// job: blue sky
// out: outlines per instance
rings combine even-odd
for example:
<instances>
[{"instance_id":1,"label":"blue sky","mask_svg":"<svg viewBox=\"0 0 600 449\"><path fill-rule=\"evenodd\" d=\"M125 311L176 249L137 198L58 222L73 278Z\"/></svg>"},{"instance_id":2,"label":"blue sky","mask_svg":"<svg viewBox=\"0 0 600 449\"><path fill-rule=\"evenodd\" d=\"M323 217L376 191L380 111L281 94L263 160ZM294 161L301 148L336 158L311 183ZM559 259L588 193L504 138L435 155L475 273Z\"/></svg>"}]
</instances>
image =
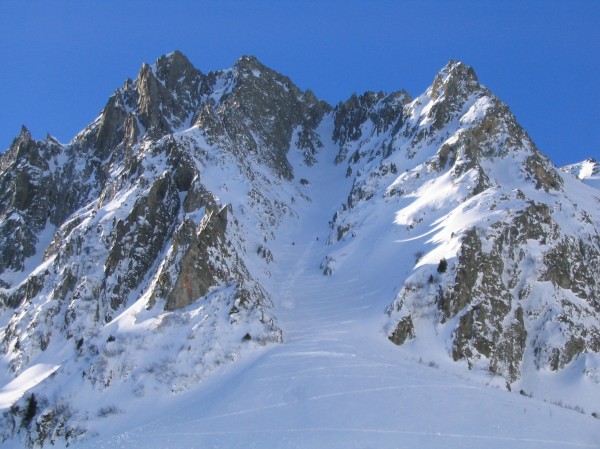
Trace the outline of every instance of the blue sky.
<instances>
[{"instance_id":1,"label":"blue sky","mask_svg":"<svg viewBox=\"0 0 600 449\"><path fill-rule=\"evenodd\" d=\"M97 116L113 91L129 77L134 78L143 62L153 63L159 56L178 48L203 72L230 67L243 54L253 54L266 65L290 77L300 88L309 89L332 104L346 99L354 92L407 89L414 97L428 88L438 70L453 57L473 66L481 81L506 102L541 150L560 166L590 157L600 158L600 25L600 0L538 1L443 1L352 1L168 1L124 1L0 2L0 149L8 148L24 123L36 138L43 139L48 132L65 143Z\"/></svg>"}]
</instances>

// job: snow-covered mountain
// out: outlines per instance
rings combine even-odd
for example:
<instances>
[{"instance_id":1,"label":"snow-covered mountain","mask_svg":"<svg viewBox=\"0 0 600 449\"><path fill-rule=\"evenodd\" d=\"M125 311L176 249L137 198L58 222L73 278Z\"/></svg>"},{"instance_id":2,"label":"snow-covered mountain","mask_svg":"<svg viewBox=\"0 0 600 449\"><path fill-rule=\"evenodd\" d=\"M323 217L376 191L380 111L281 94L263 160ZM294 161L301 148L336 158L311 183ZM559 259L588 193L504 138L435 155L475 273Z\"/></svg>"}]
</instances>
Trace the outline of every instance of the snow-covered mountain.
<instances>
[{"instance_id":1,"label":"snow-covered mountain","mask_svg":"<svg viewBox=\"0 0 600 449\"><path fill-rule=\"evenodd\" d=\"M594 158L589 158L579 163L566 166L561 168L564 172L570 173L587 184L600 189L600 164Z\"/></svg>"},{"instance_id":2,"label":"snow-covered mountain","mask_svg":"<svg viewBox=\"0 0 600 449\"><path fill-rule=\"evenodd\" d=\"M600 401L600 194L576 178L596 179L592 161L560 171L538 149L505 105L479 82L472 68L453 60L438 73L430 89L414 99L404 90L389 94L368 92L332 107L251 57L241 57L231 69L202 74L178 51L145 66L112 95L98 118L66 145L51 137L36 142L25 128L0 159L0 318L2 347L0 405L3 410L0 431L5 445L79 445L86 447L247 447L254 444L264 447L397 447L399 437L414 447L468 446L485 438L493 445L570 444L598 447ZM528 426L516 431L492 430L495 425L514 426L516 409ZM440 401L446 419L433 418L426 412L429 401ZM495 421L472 411L483 404L494 409ZM453 408L467 414L466 422L446 420ZM429 392L407 396L402 381ZM395 410L398 401L408 401L406 411ZM571 431L558 430L567 421Z\"/></svg>"}]
</instances>

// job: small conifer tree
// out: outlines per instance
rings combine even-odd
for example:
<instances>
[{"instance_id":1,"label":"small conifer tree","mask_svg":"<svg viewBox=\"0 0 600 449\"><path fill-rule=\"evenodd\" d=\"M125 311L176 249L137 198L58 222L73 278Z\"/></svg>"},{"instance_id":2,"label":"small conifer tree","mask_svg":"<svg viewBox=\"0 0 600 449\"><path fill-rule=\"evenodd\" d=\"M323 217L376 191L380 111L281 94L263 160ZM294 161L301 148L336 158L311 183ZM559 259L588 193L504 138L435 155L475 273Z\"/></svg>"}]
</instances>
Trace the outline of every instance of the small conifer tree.
<instances>
[{"instance_id":1,"label":"small conifer tree","mask_svg":"<svg viewBox=\"0 0 600 449\"><path fill-rule=\"evenodd\" d=\"M446 272L447 268L447 262L445 258L442 258L439 263L437 269L438 273L442 273Z\"/></svg>"},{"instance_id":2,"label":"small conifer tree","mask_svg":"<svg viewBox=\"0 0 600 449\"><path fill-rule=\"evenodd\" d=\"M34 394L33 393L29 396L27 406L23 418L23 423L25 426L29 426L29 425L37 413L37 401Z\"/></svg>"}]
</instances>

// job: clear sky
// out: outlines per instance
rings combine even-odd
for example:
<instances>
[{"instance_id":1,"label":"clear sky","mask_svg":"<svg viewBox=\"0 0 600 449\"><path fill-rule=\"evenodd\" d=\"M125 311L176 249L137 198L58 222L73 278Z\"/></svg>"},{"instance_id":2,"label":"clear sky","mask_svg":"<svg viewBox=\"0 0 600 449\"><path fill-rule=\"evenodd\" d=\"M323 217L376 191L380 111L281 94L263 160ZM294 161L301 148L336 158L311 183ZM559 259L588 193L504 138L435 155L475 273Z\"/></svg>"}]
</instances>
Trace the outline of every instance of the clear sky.
<instances>
[{"instance_id":1,"label":"clear sky","mask_svg":"<svg viewBox=\"0 0 600 449\"><path fill-rule=\"evenodd\" d=\"M99 114L112 92L129 77L134 79L143 62L153 63L159 56L178 48L203 72L230 67L241 55L253 54L266 65L290 77L300 88L313 90L318 97L334 104L364 90L392 91L404 88L416 97L430 85L437 72L453 57L473 66L481 81L506 102L536 143L558 166L592 157L600 158L600 0L507 0L319 1L315 0L231 1L80 1L0 1L0 150L8 148L24 123L36 138L42 139L49 133L66 143Z\"/></svg>"}]
</instances>

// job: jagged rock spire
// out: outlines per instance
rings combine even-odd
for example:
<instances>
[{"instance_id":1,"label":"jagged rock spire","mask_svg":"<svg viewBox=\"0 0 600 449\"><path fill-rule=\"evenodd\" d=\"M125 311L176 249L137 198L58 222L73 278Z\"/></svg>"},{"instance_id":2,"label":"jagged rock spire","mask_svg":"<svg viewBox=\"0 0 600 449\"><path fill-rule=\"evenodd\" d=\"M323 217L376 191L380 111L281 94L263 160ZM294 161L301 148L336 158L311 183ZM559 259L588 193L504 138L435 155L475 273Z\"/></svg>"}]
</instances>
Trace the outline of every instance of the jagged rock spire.
<instances>
[{"instance_id":1,"label":"jagged rock spire","mask_svg":"<svg viewBox=\"0 0 600 449\"><path fill-rule=\"evenodd\" d=\"M186 84L198 77L200 73L191 63L186 56L176 49L175 51L158 59L156 63L156 74L159 79L165 82L165 86L168 89L174 89L177 84Z\"/></svg>"},{"instance_id":2,"label":"jagged rock spire","mask_svg":"<svg viewBox=\"0 0 600 449\"><path fill-rule=\"evenodd\" d=\"M450 60L446 66L437 74L429 91L431 99L435 100L443 95L454 97L458 95L462 95L471 93L475 90L480 87L477 76L473 68L459 61Z\"/></svg>"}]
</instances>

